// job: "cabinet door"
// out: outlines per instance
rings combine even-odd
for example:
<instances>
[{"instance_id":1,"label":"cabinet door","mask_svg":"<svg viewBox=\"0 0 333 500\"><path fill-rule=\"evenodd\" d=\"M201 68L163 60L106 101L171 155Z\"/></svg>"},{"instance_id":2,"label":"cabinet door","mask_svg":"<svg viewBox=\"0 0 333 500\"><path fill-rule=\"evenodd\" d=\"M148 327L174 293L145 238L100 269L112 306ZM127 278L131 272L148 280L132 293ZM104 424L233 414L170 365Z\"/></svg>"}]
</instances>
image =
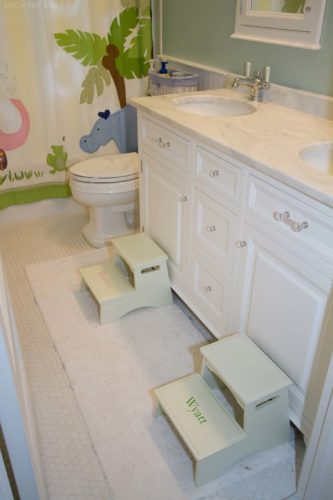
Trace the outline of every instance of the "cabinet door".
<instances>
[{"instance_id":1,"label":"cabinet door","mask_svg":"<svg viewBox=\"0 0 333 500\"><path fill-rule=\"evenodd\" d=\"M193 250L191 254L190 262L189 285L189 296L193 310L195 313L214 335L218 338L228 333L228 325L231 290L231 280L224 277L211 259L206 259L200 254Z\"/></svg>"},{"instance_id":2,"label":"cabinet door","mask_svg":"<svg viewBox=\"0 0 333 500\"><path fill-rule=\"evenodd\" d=\"M165 167L155 160L143 154L142 167L143 169L141 187L142 191L142 222L144 229L152 238L167 254L169 258L168 264L172 283L178 285L184 285L186 281L186 271L188 259L189 209L190 200L188 190L188 182L169 171Z\"/></svg>"},{"instance_id":3,"label":"cabinet door","mask_svg":"<svg viewBox=\"0 0 333 500\"><path fill-rule=\"evenodd\" d=\"M233 276L234 261L236 254L236 241L240 232L240 216L235 215L215 200L209 191L204 192L195 187L193 194L193 225L192 238L193 246L202 254L207 258L213 259L217 265L218 269L222 270L223 274L229 278Z\"/></svg>"},{"instance_id":4,"label":"cabinet door","mask_svg":"<svg viewBox=\"0 0 333 500\"><path fill-rule=\"evenodd\" d=\"M240 265L242 279L239 287L241 318L241 330L247 333L280 368L294 381L295 411L300 417L316 350L321 331L327 302L331 289L331 280L276 243L271 238L245 223L242 238L248 245L241 250ZM297 426L301 422L295 422Z\"/></svg>"}]
</instances>

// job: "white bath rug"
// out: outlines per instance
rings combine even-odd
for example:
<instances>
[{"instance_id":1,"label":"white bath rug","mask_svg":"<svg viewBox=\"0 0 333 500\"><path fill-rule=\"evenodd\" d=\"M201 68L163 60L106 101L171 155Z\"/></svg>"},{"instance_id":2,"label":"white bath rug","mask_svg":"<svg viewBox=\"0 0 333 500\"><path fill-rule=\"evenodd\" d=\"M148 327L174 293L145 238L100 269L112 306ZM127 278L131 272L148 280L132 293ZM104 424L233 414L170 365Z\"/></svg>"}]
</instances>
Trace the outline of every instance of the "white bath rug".
<instances>
[{"instance_id":1,"label":"white bath rug","mask_svg":"<svg viewBox=\"0 0 333 500\"><path fill-rule=\"evenodd\" d=\"M292 431L290 442L269 451L253 454L239 461L221 477L200 488L194 486L192 460L164 417L153 418L153 388L198 370L200 363L199 349L206 341L194 324L177 304L159 309L147 308L134 311L118 321L103 326L99 325L97 305L82 283L78 269L83 266L105 261L110 257L106 248L70 257L28 266L27 272L35 297L45 319L52 341L65 369L90 433L97 454L113 493L113 500L204 500L283 500L295 491L295 450Z\"/></svg>"}]
</instances>

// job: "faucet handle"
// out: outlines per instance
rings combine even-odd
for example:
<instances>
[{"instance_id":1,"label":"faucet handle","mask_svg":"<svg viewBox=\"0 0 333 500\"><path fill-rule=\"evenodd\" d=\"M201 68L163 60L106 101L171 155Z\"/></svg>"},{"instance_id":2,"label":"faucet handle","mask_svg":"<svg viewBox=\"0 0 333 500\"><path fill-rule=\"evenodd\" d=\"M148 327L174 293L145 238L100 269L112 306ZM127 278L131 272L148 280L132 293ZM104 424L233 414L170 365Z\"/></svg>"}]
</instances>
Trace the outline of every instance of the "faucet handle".
<instances>
[{"instance_id":1,"label":"faucet handle","mask_svg":"<svg viewBox=\"0 0 333 500\"><path fill-rule=\"evenodd\" d=\"M264 75L263 80L265 83L269 83L270 81L270 66L265 66L264 69Z\"/></svg>"},{"instance_id":2,"label":"faucet handle","mask_svg":"<svg viewBox=\"0 0 333 500\"><path fill-rule=\"evenodd\" d=\"M251 68L251 62L248 61L244 63L244 74L245 78L250 78Z\"/></svg>"}]
</instances>

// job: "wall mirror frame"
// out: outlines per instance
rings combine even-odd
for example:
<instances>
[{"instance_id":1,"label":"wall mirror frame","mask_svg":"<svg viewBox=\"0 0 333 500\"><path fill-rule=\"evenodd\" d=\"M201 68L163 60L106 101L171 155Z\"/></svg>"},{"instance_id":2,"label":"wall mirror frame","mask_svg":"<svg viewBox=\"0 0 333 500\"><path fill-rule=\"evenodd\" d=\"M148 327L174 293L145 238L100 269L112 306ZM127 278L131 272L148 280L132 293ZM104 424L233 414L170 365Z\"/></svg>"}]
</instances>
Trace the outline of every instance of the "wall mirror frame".
<instances>
[{"instance_id":1,"label":"wall mirror frame","mask_svg":"<svg viewBox=\"0 0 333 500\"><path fill-rule=\"evenodd\" d=\"M262 10L256 10L254 0L237 0L235 26L235 30L231 37L235 38L297 47L315 50L321 49L320 40L322 26L326 4L326 0L310 0L300 1L300 7L297 12L288 12L288 0L280 0L282 6L279 12L277 7L269 9L261 6ZM265 0L257 4L265 6ZM269 5L269 0L266 0L267 6ZM283 7L287 12L282 11Z\"/></svg>"}]
</instances>

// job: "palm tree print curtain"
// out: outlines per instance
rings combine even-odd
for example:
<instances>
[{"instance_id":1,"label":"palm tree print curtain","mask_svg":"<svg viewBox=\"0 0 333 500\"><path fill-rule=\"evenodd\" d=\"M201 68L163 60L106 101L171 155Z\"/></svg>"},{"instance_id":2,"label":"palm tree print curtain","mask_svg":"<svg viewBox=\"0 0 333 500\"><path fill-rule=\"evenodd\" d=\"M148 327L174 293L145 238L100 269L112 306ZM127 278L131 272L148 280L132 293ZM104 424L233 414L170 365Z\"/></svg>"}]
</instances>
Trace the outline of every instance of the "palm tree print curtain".
<instances>
[{"instance_id":1,"label":"palm tree print curtain","mask_svg":"<svg viewBox=\"0 0 333 500\"><path fill-rule=\"evenodd\" d=\"M71 165L92 155L103 155L111 153L133 151L137 148L135 111L128 103L129 98L144 94L151 53L151 25L150 0L80 0L21 2L0 0L0 209L13 204L29 203L43 199L69 196L68 170Z\"/></svg>"}]
</instances>

